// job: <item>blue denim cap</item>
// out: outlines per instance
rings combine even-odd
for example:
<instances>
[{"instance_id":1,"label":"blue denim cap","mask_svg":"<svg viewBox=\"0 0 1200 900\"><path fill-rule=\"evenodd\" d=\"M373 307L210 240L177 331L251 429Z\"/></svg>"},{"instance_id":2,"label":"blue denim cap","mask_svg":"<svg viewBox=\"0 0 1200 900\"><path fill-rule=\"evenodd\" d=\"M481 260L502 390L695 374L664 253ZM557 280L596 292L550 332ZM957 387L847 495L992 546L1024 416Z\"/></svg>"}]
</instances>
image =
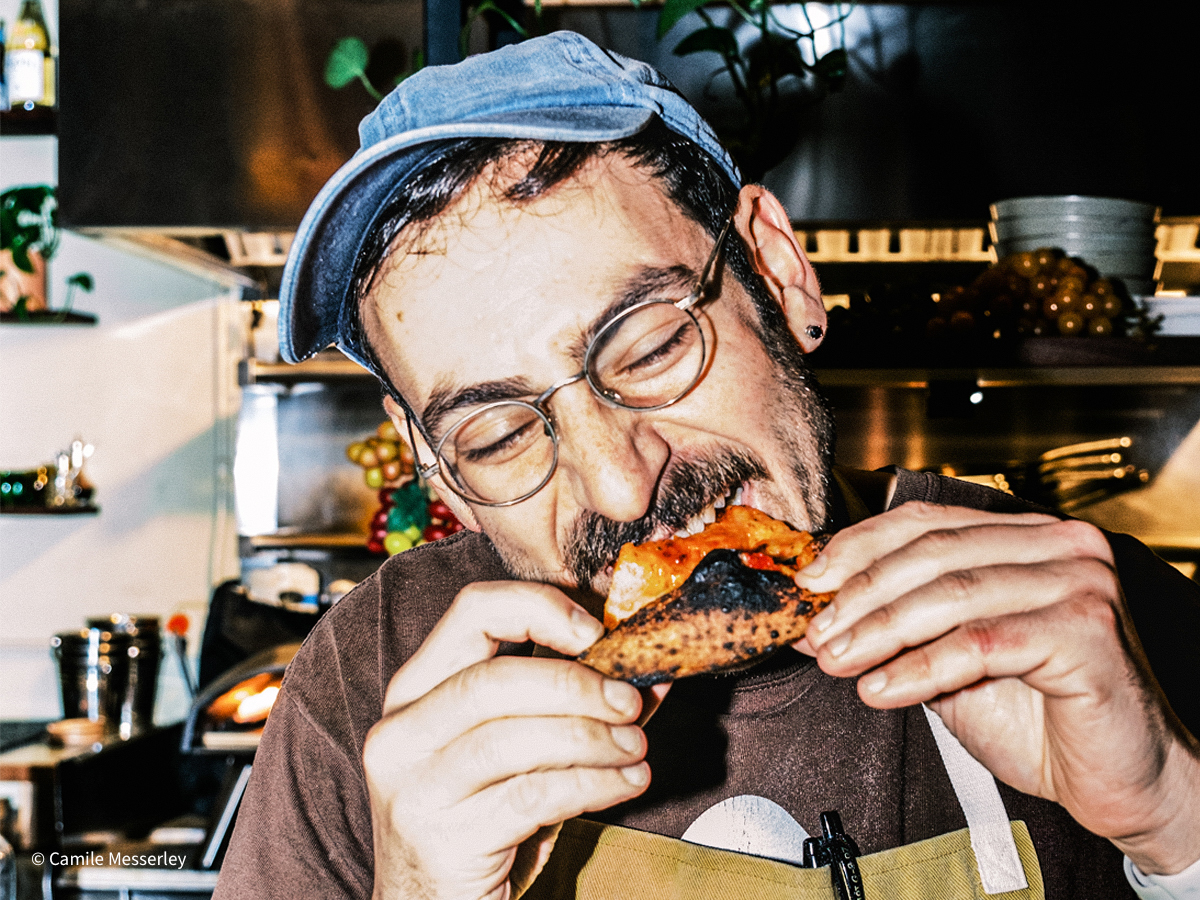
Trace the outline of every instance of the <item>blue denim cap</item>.
<instances>
[{"instance_id":1,"label":"blue denim cap","mask_svg":"<svg viewBox=\"0 0 1200 900\"><path fill-rule=\"evenodd\" d=\"M586 142L615 141L638 133L657 115L669 129L689 139L707 152L738 186L742 183L738 169L705 121L662 75L647 64L604 50L576 33L558 32L473 57L453 65L424 68L404 81L359 125L361 148L324 186L307 211L292 243L280 286L279 342L282 357L296 363L334 343L363 366L372 368L347 332L354 268L362 246L388 204L444 140L477 137Z\"/></svg>"}]
</instances>

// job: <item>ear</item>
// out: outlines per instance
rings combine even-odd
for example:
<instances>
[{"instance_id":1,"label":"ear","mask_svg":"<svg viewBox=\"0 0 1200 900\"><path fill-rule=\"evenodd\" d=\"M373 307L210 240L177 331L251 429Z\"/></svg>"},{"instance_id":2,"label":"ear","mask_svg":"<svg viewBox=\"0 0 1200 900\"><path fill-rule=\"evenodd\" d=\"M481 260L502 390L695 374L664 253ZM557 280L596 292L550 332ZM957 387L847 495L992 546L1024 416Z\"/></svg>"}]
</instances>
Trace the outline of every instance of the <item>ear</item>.
<instances>
[{"instance_id":1,"label":"ear","mask_svg":"<svg viewBox=\"0 0 1200 900\"><path fill-rule=\"evenodd\" d=\"M796 239L788 215L776 197L760 185L747 185L741 189L738 206L734 215L734 226L745 244L752 267L763 279L768 291L780 306L795 337L805 353L811 353L821 344L827 326L826 313L817 276Z\"/></svg>"},{"instance_id":2,"label":"ear","mask_svg":"<svg viewBox=\"0 0 1200 900\"><path fill-rule=\"evenodd\" d=\"M465 528L475 532L481 532L481 526L468 503L462 498L444 485L440 473L429 482L440 499L448 506ZM408 434L408 416L393 397L385 393L383 400L384 409L399 434L407 440ZM434 461L433 451L427 445L418 429L413 429L412 434L415 445L412 449L416 460L423 466L433 465Z\"/></svg>"}]
</instances>

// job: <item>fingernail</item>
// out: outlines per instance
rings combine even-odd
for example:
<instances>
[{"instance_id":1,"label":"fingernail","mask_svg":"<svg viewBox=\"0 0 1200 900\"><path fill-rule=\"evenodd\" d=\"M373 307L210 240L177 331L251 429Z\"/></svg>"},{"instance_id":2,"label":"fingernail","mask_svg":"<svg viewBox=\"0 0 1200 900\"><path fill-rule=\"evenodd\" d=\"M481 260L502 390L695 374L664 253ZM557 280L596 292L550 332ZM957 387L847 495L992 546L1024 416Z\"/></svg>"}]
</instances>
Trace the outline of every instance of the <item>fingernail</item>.
<instances>
[{"instance_id":1,"label":"fingernail","mask_svg":"<svg viewBox=\"0 0 1200 900\"><path fill-rule=\"evenodd\" d=\"M869 693L874 694L881 692L886 685L888 680L888 675L884 672L879 670L869 674L862 679L860 683L863 690Z\"/></svg>"},{"instance_id":2,"label":"fingernail","mask_svg":"<svg viewBox=\"0 0 1200 900\"><path fill-rule=\"evenodd\" d=\"M810 628L816 632L821 632L827 630L833 623L836 617L836 609L833 605L826 607L820 614L814 618L810 624Z\"/></svg>"},{"instance_id":3,"label":"fingernail","mask_svg":"<svg viewBox=\"0 0 1200 900\"><path fill-rule=\"evenodd\" d=\"M610 679L606 679L603 684L603 693L606 700L611 707L618 712L625 715L632 715L637 712L640 704L640 696L637 689L624 682Z\"/></svg>"},{"instance_id":4,"label":"fingernail","mask_svg":"<svg viewBox=\"0 0 1200 900\"><path fill-rule=\"evenodd\" d=\"M581 608L574 608L571 613L571 626L576 635L582 640L588 641L589 646L601 637L604 632L603 625Z\"/></svg>"},{"instance_id":5,"label":"fingernail","mask_svg":"<svg viewBox=\"0 0 1200 900\"><path fill-rule=\"evenodd\" d=\"M639 787L646 785L649 780L649 771L646 765L640 763L635 765L622 768L620 771L623 776L631 785Z\"/></svg>"},{"instance_id":6,"label":"fingernail","mask_svg":"<svg viewBox=\"0 0 1200 900\"><path fill-rule=\"evenodd\" d=\"M615 744L627 752L635 753L641 750L642 744L640 729L635 726L610 726L610 733Z\"/></svg>"},{"instance_id":7,"label":"fingernail","mask_svg":"<svg viewBox=\"0 0 1200 900\"><path fill-rule=\"evenodd\" d=\"M832 639L826 646L828 651L832 656L837 657L843 654L850 644L852 636L850 632L843 632Z\"/></svg>"},{"instance_id":8,"label":"fingernail","mask_svg":"<svg viewBox=\"0 0 1200 900\"><path fill-rule=\"evenodd\" d=\"M806 577L813 578L819 577L828 569L829 560L827 555L821 554L816 557L816 559L798 573Z\"/></svg>"}]
</instances>

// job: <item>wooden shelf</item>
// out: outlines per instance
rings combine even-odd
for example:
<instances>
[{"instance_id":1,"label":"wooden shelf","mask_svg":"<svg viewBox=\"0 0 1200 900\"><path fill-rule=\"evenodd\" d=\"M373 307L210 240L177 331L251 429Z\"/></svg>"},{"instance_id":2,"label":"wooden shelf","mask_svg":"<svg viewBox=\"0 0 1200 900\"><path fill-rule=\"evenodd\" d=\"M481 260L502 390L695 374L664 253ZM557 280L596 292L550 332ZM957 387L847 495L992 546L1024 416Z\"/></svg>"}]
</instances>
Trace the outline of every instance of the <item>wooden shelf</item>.
<instances>
[{"instance_id":1,"label":"wooden shelf","mask_svg":"<svg viewBox=\"0 0 1200 900\"><path fill-rule=\"evenodd\" d=\"M289 385L294 383L351 380L375 381L374 375L341 354L326 352L296 365L283 362L264 362L253 358L244 360L239 365L239 381L243 386L252 384L269 383Z\"/></svg>"},{"instance_id":2,"label":"wooden shelf","mask_svg":"<svg viewBox=\"0 0 1200 900\"><path fill-rule=\"evenodd\" d=\"M367 534L356 532L321 533L286 532L248 536L242 536L241 540L249 545L252 550L278 550L301 549L328 550L366 550Z\"/></svg>"}]
</instances>

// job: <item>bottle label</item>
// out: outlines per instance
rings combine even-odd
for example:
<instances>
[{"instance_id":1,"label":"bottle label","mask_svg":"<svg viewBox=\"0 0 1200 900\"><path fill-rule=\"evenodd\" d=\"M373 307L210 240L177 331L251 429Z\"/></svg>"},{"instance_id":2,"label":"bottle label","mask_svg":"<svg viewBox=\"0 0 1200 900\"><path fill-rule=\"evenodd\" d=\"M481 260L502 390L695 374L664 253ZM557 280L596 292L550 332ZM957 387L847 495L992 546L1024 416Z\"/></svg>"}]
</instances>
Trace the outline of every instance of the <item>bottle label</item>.
<instances>
[{"instance_id":1,"label":"bottle label","mask_svg":"<svg viewBox=\"0 0 1200 900\"><path fill-rule=\"evenodd\" d=\"M54 54L48 52L44 54L44 83L42 105L52 107L56 105L56 70L57 58Z\"/></svg>"},{"instance_id":2,"label":"bottle label","mask_svg":"<svg viewBox=\"0 0 1200 900\"><path fill-rule=\"evenodd\" d=\"M43 101L45 93L45 56L42 50L16 49L8 49L5 60L7 81L10 104L15 105L30 101L38 103Z\"/></svg>"}]
</instances>

